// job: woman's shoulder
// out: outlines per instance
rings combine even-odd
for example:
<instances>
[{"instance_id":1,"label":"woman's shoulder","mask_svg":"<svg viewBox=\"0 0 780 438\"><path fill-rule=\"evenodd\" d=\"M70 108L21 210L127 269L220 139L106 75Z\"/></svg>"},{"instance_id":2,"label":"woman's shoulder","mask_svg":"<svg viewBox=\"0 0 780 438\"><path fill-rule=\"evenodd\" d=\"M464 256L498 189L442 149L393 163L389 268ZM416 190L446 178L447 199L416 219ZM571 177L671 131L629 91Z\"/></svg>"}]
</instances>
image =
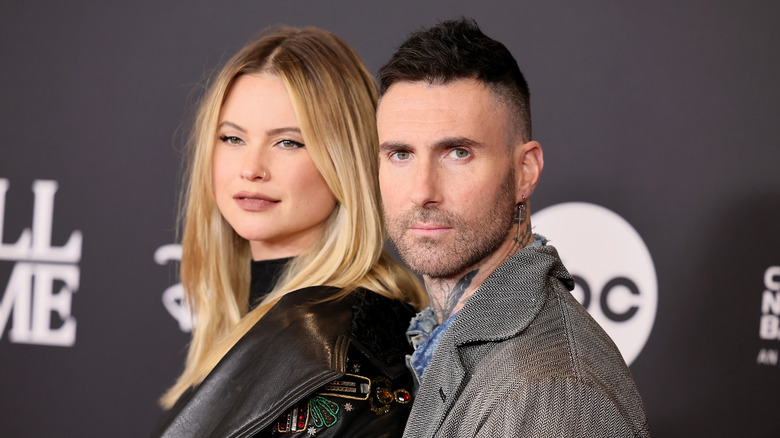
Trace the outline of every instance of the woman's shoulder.
<instances>
[{"instance_id":1,"label":"woman's shoulder","mask_svg":"<svg viewBox=\"0 0 780 438\"><path fill-rule=\"evenodd\" d=\"M349 328L350 334L354 334L366 331L399 332L404 334L411 318L417 313L410 305L401 301L389 298L373 291L362 288L357 288L344 295L342 288L330 286L311 286L288 293L282 297L274 307L274 311L285 313L290 312L304 312L328 316L336 312L351 313L351 324Z\"/></svg>"},{"instance_id":2,"label":"woman's shoulder","mask_svg":"<svg viewBox=\"0 0 780 438\"><path fill-rule=\"evenodd\" d=\"M351 317L345 333L349 340L348 352L343 363L345 368L342 374L292 406L260 436L276 436L282 432L292 437L321 436L401 436L411 405L412 378L405 366L405 355L409 349L405 334L409 319L414 311L405 304L365 289L355 289L336 301L341 312L349 313ZM289 302L305 302L312 313L334 310L326 303L318 303L299 297ZM308 290L303 295L318 295L320 291ZM331 295L340 290L325 291Z\"/></svg>"},{"instance_id":3,"label":"woman's shoulder","mask_svg":"<svg viewBox=\"0 0 780 438\"><path fill-rule=\"evenodd\" d=\"M410 319L414 316L415 312L411 306L398 300L391 299L369 290L359 289L353 293L354 297L350 335L356 346L392 378L406 371L405 360L406 354L411 354L411 348L406 338L406 332Z\"/></svg>"},{"instance_id":4,"label":"woman's shoulder","mask_svg":"<svg viewBox=\"0 0 780 438\"><path fill-rule=\"evenodd\" d=\"M328 333L332 336L345 336L350 339L350 343L362 353L391 378L395 377L405 372L405 355L411 353L406 334L409 322L415 312L413 308L407 304L363 288L357 288L344 295L342 289L329 286L312 286L286 294L263 319L268 321L281 319L287 321L306 322L307 328L315 327L323 333Z\"/></svg>"}]
</instances>

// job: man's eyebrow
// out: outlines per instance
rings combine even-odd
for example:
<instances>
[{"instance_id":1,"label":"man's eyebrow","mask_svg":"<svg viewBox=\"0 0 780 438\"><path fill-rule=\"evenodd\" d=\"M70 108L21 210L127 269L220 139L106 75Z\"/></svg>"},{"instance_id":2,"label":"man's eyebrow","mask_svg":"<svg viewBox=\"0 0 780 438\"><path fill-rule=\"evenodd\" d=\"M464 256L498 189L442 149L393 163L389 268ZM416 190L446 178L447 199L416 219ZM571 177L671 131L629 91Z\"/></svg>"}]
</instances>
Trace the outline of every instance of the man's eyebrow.
<instances>
[{"instance_id":1,"label":"man's eyebrow","mask_svg":"<svg viewBox=\"0 0 780 438\"><path fill-rule=\"evenodd\" d=\"M470 147L474 148L483 146L481 145L483 144L473 140L466 137L450 137L437 141L434 145L435 148L442 148L465 147Z\"/></svg>"},{"instance_id":2,"label":"man's eyebrow","mask_svg":"<svg viewBox=\"0 0 780 438\"><path fill-rule=\"evenodd\" d=\"M483 144L466 137L449 137L437 141L433 146L434 149L441 149L459 147L465 147L478 148L483 146ZM411 145L400 142L388 141L380 144L380 151L385 152L414 149Z\"/></svg>"},{"instance_id":3,"label":"man's eyebrow","mask_svg":"<svg viewBox=\"0 0 780 438\"><path fill-rule=\"evenodd\" d=\"M389 152L403 150L407 150L413 148L409 145L404 143L388 141L381 143L379 147L380 151L385 152Z\"/></svg>"}]
</instances>

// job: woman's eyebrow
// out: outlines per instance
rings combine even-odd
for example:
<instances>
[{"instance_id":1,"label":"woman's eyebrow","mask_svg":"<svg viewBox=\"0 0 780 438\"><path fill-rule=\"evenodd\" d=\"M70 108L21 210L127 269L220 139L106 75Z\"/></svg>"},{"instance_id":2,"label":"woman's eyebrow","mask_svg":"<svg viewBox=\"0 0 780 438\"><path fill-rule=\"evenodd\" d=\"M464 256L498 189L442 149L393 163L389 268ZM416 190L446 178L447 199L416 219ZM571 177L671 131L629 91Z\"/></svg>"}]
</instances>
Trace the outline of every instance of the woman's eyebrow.
<instances>
[{"instance_id":1,"label":"woman's eyebrow","mask_svg":"<svg viewBox=\"0 0 780 438\"><path fill-rule=\"evenodd\" d=\"M235 129L243 133L247 132L245 128L241 127L241 126L229 121L224 121L219 124L219 128L226 127L230 127Z\"/></svg>"},{"instance_id":2,"label":"woman's eyebrow","mask_svg":"<svg viewBox=\"0 0 780 438\"><path fill-rule=\"evenodd\" d=\"M269 136L277 135L278 134L291 132L294 133L301 134L301 132L300 128L296 127L283 127L281 128L277 128L266 131L266 135Z\"/></svg>"}]
</instances>

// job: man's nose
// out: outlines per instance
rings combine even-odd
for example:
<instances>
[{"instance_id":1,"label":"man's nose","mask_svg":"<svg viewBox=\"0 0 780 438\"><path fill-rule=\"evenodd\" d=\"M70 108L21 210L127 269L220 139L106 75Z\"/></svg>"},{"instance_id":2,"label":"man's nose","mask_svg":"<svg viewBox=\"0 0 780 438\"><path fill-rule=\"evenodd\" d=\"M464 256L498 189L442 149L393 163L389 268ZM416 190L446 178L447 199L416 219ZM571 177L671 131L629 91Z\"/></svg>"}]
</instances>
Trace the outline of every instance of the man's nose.
<instances>
[{"instance_id":1,"label":"man's nose","mask_svg":"<svg viewBox=\"0 0 780 438\"><path fill-rule=\"evenodd\" d=\"M431 207L440 204L442 200L440 188L439 173L434 162L427 162L417 167L416 171L413 177L411 201L416 205L423 208Z\"/></svg>"}]
</instances>

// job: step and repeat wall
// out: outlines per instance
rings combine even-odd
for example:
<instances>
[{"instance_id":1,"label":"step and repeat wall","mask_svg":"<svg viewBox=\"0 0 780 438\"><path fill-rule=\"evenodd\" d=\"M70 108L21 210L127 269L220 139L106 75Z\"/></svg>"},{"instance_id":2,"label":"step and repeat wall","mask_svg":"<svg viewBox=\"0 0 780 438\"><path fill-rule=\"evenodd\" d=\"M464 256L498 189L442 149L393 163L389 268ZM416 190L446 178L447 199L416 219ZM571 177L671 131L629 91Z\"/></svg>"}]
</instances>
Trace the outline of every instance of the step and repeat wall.
<instances>
[{"instance_id":1,"label":"step and repeat wall","mask_svg":"<svg viewBox=\"0 0 780 438\"><path fill-rule=\"evenodd\" d=\"M354 46L374 73L411 31L462 15L475 18L487 34L507 44L531 85L534 137L544 147L546 166L532 203L534 231L550 238L576 280L575 295L613 337L634 373L655 436L780 436L780 139L779 3L709 1L632 3L608 1L584 2L413 2L306 1L162 2L143 0L119 3L78 0L71 2L3 2L0 7L0 437L146 437L161 412L155 401L181 370L191 327L176 273L181 254L175 235L184 146L194 107L209 76L258 31L272 24L313 25L335 32Z\"/></svg>"}]
</instances>

